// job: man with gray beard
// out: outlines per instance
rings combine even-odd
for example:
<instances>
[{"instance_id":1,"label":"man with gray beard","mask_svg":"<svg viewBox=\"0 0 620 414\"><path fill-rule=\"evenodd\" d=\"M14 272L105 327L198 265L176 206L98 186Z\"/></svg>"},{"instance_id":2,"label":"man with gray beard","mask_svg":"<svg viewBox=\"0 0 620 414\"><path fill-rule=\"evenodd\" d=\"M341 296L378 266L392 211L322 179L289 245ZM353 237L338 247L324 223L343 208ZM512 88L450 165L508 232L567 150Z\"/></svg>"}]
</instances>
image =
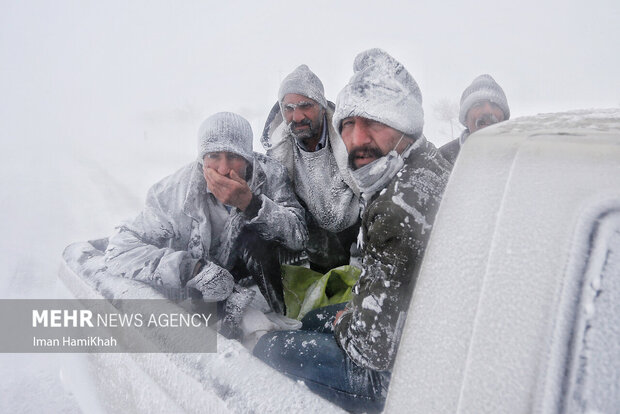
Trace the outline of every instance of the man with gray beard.
<instances>
[{"instance_id":1,"label":"man with gray beard","mask_svg":"<svg viewBox=\"0 0 620 414\"><path fill-rule=\"evenodd\" d=\"M295 193L306 210L309 238L306 251L312 268L323 273L334 267L349 264L350 250L356 239L359 227L359 192L347 167L347 150L331 123L335 105L325 99L322 81L305 65L300 65L282 81L278 94L278 102L273 108L267 120L261 141L268 155L284 164L292 181Z\"/></svg>"},{"instance_id":2,"label":"man with gray beard","mask_svg":"<svg viewBox=\"0 0 620 414\"><path fill-rule=\"evenodd\" d=\"M307 324L305 315L301 331L267 332L252 350L257 357L296 380L303 380L310 389L351 412L378 412L383 408L402 329L435 217L452 166L423 135L424 118L421 92L415 80L402 64L381 49L370 49L359 54L354 61L354 75L338 96L332 123L341 136L349 155L350 174L360 190L363 209L359 243L362 273L352 292L352 300L333 318L322 312L319 326Z\"/></svg>"}]
</instances>

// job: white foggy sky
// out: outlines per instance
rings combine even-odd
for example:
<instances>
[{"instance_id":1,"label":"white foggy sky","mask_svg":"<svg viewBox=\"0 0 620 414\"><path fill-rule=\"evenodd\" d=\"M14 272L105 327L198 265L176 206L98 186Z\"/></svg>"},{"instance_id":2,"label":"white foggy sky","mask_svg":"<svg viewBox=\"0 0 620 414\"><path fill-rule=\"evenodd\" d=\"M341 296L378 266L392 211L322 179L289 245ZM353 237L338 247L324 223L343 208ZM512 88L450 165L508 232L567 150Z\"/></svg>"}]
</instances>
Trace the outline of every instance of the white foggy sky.
<instances>
[{"instance_id":1,"label":"white foggy sky","mask_svg":"<svg viewBox=\"0 0 620 414\"><path fill-rule=\"evenodd\" d=\"M444 97L457 102L463 89L480 73L491 73L506 91L513 117L539 112L620 105L619 57L620 45L620 7L618 1L577 1L449 2L423 4L387 1L240 2L66 1L3 1L0 22L0 80L2 88L2 123L9 126L3 141L17 138L98 140L104 137L130 139L132 131L124 131L126 121L149 122L189 121L194 132L202 118L221 110L237 111L251 119L256 134L275 98L280 80L300 63L307 63L324 82L328 99L333 100L351 75L354 55L368 47L381 47L401 61L419 83L423 94L427 125L434 123L432 105ZM427 129L429 139L437 143L446 140Z\"/></svg>"},{"instance_id":2,"label":"white foggy sky","mask_svg":"<svg viewBox=\"0 0 620 414\"><path fill-rule=\"evenodd\" d=\"M419 84L423 94L427 137L437 145L448 141L446 125L440 125L434 115L433 104L444 97L457 102L463 89L480 73L490 73L505 89L513 117L537 113L596 107L616 107L620 105L619 57L620 45L620 6L618 1L553 1L473 2L315 1L311 2L189 1L1 1L0 19L0 121L4 127L0 137L9 154L14 146L30 145L49 152L63 151L68 144L81 148L102 149L106 155L120 154L128 142L138 147L151 142L148 152L167 152L167 145L181 146L185 155L193 152L196 131L201 120L212 113L224 110L239 112L251 121L255 136L259 136L265 118L276 97L280 80L298 65L305 62L323 81L328 99L333 100L352 74L352 60L359 51L380 46L402 62Z\"/></svg>"},{"instance_id":3,"label":"white foggy sky","mask_svg":"<svg viewBox=\"0 0 620 414\"><path fill-rule=\"evenodd\" d=\"M457 103L464 88L480 73L489 73L504 87L513 117L544 112L620 106L619 54L620 46L620 2L612 0L586 2L526 0L497 2L293 1L262 2L248 1L15 1L0 0L0 165L0 212L3 216L2 227L8 229L7 246L16 251L23 247L9 240L27 241L37 231L32 219L44 214L44 221L58 224L47 232L58 250L71 241L109 234L120 220L137 214L149 186L195 158L197 128L204 118L218 111L236 111L250 120L255 136L255 150L263 151L258 140L266 117L277 96L280 80L301 63L305 63L323 80L328 100L333 100L352 74L352 63L357 52L379 46L401 61L420 85L424 100L426 137L438 146L449 140L450 127L436 119L432 106L445 97ZM94 212L100 220L77 222L70 207L46 207L47 197L94 203L102 197L107 203Z\"/></svg>"},{"instance_id":4,"label":"white foggy sky","mask_svg":"<svg viewBox=\"0 0 620 414\"><path fill-rule=\"evenodd\" d=\"M438 146L448 140L449 129L434 118L433 104L443 98L458 102L463 89L480 73L490 73L505 89L513 118L523 115L583 108L620 107L620 4L617 0L559 1L523 0L508 2L291 1L267 2L245 1L36 1L0 0L0 225L6 232L0 247L0 261L17 255L31 239L45 247L38 223L47 223L48 243L58 250L71 241L109 234L114 224L137 213L150 185L195 158L196 132L201 121L212 113L225 110L238 112L249 119L258 138L265 118L276 98L280 80L302 62L308 64L323 81L328 99L333 100L352 74L353 57L369 47L381 47L403 63L419 84L424 98L426 136ZM98 220L77 221L73 213L80 204L91 206Z\"/></svg>"}]
</instances>

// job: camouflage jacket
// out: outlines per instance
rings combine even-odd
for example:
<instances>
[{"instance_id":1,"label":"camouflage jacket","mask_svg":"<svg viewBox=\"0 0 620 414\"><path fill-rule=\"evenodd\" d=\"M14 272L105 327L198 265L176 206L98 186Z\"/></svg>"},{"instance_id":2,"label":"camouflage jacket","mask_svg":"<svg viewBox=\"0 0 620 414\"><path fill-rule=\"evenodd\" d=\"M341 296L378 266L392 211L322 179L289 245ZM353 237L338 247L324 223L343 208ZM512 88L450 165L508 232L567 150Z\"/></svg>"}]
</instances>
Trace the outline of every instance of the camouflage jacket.
<instances>
[{"instance_id":1,"label":"camouflage jacket","mask_svg":"<svg viewBox=\"0 0 620 414\"><path fill-rule=\"evenodd\" d=\"M335 327L335 334L337 341L351 359L358 365L375 370L388 370L392 367L409 303L437 210L452 167L425 138L420 138L407 158L405 164L388 185L371 199L365 209L362 218L361 239L363 273L353 291L353 298Z\"/></svg>"}]
</instances>

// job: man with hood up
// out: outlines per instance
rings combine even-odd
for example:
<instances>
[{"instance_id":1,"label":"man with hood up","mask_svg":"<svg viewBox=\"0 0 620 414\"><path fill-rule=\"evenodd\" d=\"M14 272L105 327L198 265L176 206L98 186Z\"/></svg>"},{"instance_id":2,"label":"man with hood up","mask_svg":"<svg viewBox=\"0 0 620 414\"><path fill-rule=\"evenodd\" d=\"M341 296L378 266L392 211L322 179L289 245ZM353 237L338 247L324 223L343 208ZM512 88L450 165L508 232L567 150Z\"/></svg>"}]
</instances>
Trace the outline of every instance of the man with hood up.
<instances>
[{"instance_id":1,"label":"man with hood up","mask_svg":"<svg viewBox=\"0 0 620 414\"><path fill-rule=\"evenodd\" d=\"M490 125L510 119L510 111L504 91L491 76L486 73L475 78L469 86L463 91L460 103L459 119L461 123L465 128L460 137L446 144L439 149L440 153L449 161L453 164L455 162L461 147L470 134L475 132Z\"/></svg>"},{"instance_id":2,"label":"man with hood up","mask_svg":"<svg viewBox=\"0 0 620 414\"><path fill-rule=\"evenodd\" d=\"M312 268L323 273L335 267L349 263L350 247L355 242L359 226L359 193L347 167L347 154L345 146L332 125L334 104L325 100L323 82L305 65L300 65L282 81L278 94L278 101L268 117L261 141L268 154L285 165L297 196L305 208L309 234L309 240L306 251Z\"/></svg>"},{"instance_id":3,"label":"man with hood up","mask_svg":"<svg viewBox=\"0 0 620 414\"><path fill-rule=\"evenodd\" d=\"M400 63L381 49L371 49L359 54L354 61L354 75L338 96L333 121L334 128L340 132L349 154L349 167L362 195L363 208L360 240L363 272L344 311L336 317L333 335L310 331L270 333L261 338L253 352L271 365L293 377L304 380L309 388L351 411L378 411L383 407L390 376L407 310L441 197L452 167L422 135L423 121L422 97L417 83Z\"/></svg>"},{"instance_id":4,"label":"man with hood up","mask_svg":"<svg viewBox=\"0 0 620 414\"><path fill-rule=\"evenodd\" d=\"M307 235L304 213L293 192L285 169L280 163L252 150L253 137L249 122L238 114L223 112L213 115L204 121L198 133L198 159L152 186L148 193L145 208L136 218L121 225L110 239L105 258L108 272L146 282L162 289L178 289L186 287L199 290L205 301L225 301L225 316L222 327L223 333L230 337L238 337L240 319L254 292L237 285L238 280L248 277L253 278L273 311L284 314L284 304L277 252L281 248L300 252L305 246Z\"/></svg>"}]
</instances>

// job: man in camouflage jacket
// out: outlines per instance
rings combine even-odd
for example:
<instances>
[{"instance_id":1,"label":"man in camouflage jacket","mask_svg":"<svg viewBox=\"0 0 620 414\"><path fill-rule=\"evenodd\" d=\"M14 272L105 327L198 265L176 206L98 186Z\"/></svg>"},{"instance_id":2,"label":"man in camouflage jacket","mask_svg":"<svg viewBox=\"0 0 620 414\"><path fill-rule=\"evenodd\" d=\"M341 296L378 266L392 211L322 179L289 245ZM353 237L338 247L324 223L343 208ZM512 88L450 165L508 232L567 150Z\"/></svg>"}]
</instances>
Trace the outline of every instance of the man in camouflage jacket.
<instances>
[{"instance_id":1,"label":"man in camouflage jacket","mask_svg":"<svg viewBox=\"0 0 620 414\"><path fill-rule=\"evenodd\" d=\"M393 363L406 313L428 239L448 176L450 166L442 157L438 156L436 148L422 136L412 144L401 168L384 189L370 198L362 216L362 235L361 240L363 273L354 290L353 298L336 323L335 334L340 345L351 359L359 365L379 371L391 369Z\"/></svg>"},{"instance_id":2,"label":"man in camouflage jacket","mask_svg":"<svg viewBox=\"0 0 620 414\"><path fill-rule=\"evenodd\" d=\"M358 242L361 250L362 274L345 309L337 314L333 333L310 331L268 334L259 341L254 351L257 356L294 378L305 380L309 388L351 411L371 412L382 409L402 328L419 269L441 197L449 176L451 166L422 135L423 122L422 99L417 83L400 63L381 49L372 49L359 54L354 61L354 75L338 96L333 120L334 128L339 131L347 149L351 174L361 192L363 207L361 231Z\"/></svg>"}]
</instances>

